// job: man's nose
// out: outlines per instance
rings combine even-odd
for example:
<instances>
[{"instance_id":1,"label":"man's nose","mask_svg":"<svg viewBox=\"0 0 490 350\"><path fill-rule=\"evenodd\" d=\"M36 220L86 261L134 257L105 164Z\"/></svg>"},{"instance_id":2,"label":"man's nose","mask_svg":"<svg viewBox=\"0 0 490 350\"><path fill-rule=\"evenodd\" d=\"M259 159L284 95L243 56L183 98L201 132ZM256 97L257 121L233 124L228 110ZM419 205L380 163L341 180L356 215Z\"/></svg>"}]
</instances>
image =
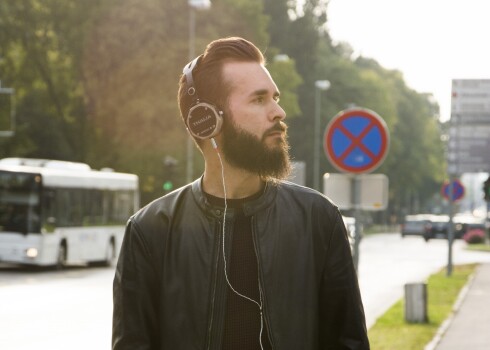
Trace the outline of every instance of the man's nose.
<instances>
[{"instance_id":1,"label":"man's nose","mask_svg":"<svg viewBox=\"0 0 490 350\"><path fill-rule=\"evenodd\" d=\"M275 107L272 112L272 120L275 121L275 122L284 120L286 118L286 114L284 110L280 105L276 103L275 106Z\"/></svg>"}]
</instances>

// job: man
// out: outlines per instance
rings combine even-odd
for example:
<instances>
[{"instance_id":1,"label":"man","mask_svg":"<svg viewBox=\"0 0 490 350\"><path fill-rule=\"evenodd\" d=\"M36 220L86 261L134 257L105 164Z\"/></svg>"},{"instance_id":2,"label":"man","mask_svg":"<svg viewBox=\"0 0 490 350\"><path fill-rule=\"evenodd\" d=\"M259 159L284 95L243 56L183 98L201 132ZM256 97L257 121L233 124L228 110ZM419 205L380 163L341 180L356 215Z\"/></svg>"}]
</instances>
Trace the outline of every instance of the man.
<instances>
[{"instance_id":1,"label":"man","mask_svg":"<svg viewBox=\"0 0 490 350\"><path fill-rule=\"evenodd\" d=\"M225 38L210 43L203 54L185 66L179 89L179 105L186 127L196 140L205 160L204 174L200 179L153 202L134 215L129 221L118 264L114 284L113 349L163 349L174 350L209 349L258 350L369 349L362 303L344 224L337 208L318 192L283 181L289 170L289 158L286 137L285 113L279 104L279 91L264 65L263 55L253 44L241 38Z\"/></svg>"}]
</instances>

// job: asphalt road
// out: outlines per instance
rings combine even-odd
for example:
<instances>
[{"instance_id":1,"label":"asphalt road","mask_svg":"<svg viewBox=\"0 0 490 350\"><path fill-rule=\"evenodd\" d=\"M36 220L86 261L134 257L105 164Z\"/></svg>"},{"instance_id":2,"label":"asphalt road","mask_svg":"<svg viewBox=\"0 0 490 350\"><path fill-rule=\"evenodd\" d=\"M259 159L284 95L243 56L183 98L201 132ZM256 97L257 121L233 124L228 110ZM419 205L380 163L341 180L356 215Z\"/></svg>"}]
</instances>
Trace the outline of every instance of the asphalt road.
<instances>
[{"instance_id":1,"label":"asphalt road","mask_svg":"<svg viewBox=\"0 0 490 350\"><path fill-rule=\"evenodd\" d=\"M87 350L110 349L111 316L112 308L112 280L114 272L113 268L71 268L63 272L40 270L21 271L9 269L0 269L0 349L5 350L49 349L54 350Z\"/></svg>"},{"instance_id":2,"label":"asphalt road","mask_svg":"<svg viewBox=\"0 0 490 350\"><path fill-rule=\"evenodd\" d=\"M5 350L49 349L54 350L95 350L110 349L112 301L112 281L114 268L71 268L61 272L42 269L21 269L0 265L0 349ZM419 237L407 237L403 239L397 234L380 234L366 237L361 243L359 277L368 327L395 302L403 296L403 287L405 283L423 281L432 273L447 265L447 242L443 240L432 240L427 243ZM464 242L456 241L453 250L455 264L475 262L490 262L490 253L479 253L464 250Z\"/></svg>"}]
</instances>

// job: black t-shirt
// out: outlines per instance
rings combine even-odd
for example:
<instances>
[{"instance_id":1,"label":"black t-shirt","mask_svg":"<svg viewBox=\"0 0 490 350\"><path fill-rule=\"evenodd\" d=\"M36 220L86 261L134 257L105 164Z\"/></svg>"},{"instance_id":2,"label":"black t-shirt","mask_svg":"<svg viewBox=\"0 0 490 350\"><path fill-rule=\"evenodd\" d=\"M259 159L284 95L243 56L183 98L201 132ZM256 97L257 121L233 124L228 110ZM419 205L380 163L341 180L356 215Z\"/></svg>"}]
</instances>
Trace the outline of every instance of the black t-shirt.
<instances>
[{"instance_id":1,"label":"black t-shirt","mask_svg":"<svg viewBox=\"0 0 490 350\"><path fill-rule=\"evenodd\" d=\"M227 257L228 277L231 284L236 291L254 300L260 304L260 297L258 277L258 265L252 233L251 218L244 215L242 208L244 203L260 196L261 192L243 199L227 199L227 207L236 210L231 247L231 256ZM258 305L238 295L228 287L222 350L261 350L259 339L261 324L260 311ZM262 344L264 350L271 349L265 322L264 322L262 333ZM209 202L216 205L224 206L224 199L207 195Z\"/></svg>"}]
</instances>

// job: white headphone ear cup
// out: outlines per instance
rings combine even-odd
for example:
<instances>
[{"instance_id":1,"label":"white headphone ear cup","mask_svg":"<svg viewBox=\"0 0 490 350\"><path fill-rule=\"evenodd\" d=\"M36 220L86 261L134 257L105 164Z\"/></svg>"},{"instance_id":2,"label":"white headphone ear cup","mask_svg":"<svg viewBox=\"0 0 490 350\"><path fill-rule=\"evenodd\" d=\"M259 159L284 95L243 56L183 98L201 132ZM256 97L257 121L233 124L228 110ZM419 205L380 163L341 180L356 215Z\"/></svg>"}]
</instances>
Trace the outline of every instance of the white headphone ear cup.
<instances>
[{"instance_id":1,"label":"white headphone ear cup","mask_svg":"<svg viewBox=\"0 0 490 350\"><path fill-rule=\"evenodd\" d=\"M217 135L221 129L223 121L223 117L216 107L206 102L200 102L190 108L187 118L187 127L191 135L199 139L208 139Z\"/></svg>"}]
</instances>

